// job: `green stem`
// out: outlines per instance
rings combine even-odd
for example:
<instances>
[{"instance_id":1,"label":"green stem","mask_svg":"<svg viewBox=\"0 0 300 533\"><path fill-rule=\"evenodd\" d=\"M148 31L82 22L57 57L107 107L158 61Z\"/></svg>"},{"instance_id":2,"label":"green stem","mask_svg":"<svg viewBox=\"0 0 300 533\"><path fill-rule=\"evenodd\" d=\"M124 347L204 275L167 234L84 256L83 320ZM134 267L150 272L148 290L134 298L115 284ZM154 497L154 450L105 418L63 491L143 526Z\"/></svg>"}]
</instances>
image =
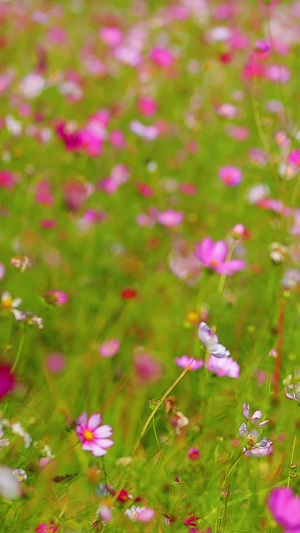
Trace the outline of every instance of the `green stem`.
<instances>
[{"instance_id":1,"label":"green stem","mask_svg":"<svg viewBox=\"0 0 300 533\"><path fill-rule=\"evenodd\" d=\"M20 357L24 344L26 332L24 328L22 334L19 345L18 350L15 361L12 368L12 372L14 372L18 364Z\"/></svg>"},{"instance_id":2,"label":"green stem","mask_svg":"<svg viewBox=\"0 0 300 533\"><path fill-rule=\"evenodd\" d=\"M292 452L290 461L290 465L293 465L294 454L295 452L296 439L296 435L294 435L292 448ZM287 485L288 487L290 486L290 482L291 478L290 475L288 478Z\"/></svg>"},{"instance_id":3,"label":"green stem","mask_svg":"<svg viewBox=\"0 0 300 533\"><path fill-rule=\"evenodd\" d=\"M181 380L189 370L187 366L170 386L157 403L157 404L147 419L143 426L138 439L134 447L133 451L133 455L134 455L139 445L141 440L145 434L150 424L156 413L170 393L176 386Z\"/></svg>"}]
</instances>

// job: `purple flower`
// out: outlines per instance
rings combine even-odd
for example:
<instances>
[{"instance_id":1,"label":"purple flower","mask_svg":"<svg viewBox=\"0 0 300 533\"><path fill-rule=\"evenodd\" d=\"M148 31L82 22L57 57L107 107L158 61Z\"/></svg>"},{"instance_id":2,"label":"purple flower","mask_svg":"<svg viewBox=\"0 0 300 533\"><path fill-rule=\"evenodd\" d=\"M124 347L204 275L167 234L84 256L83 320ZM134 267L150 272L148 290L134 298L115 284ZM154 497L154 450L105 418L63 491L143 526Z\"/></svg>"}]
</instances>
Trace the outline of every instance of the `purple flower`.
<instances>
[{"instance_id":1,"label":"purple flower","mask_svg":"<svg viewBox=\"0 0 300 533\"><path fill-rule=\"evenodd\" d=\"M245 446L243 449L244 454L251 457L262 457L272 453L273 449L273 441L268 439L266 436L259 442L256 435L255 430L251 431L248 436L248 440L250 447L248 450Z\"/></svg>"},{"instance_id":2,"label":"purple flower","mask_svg":"<svg viewBox=\"0 0 300 533\"><path fill-rule=\"evenodd\" d=\"M205 322L201 322L198 329L198 335L200 340L207 350L209 354L215 357L220 358L228 357L230 355L230 351L226 349L225 345L220 344L217 336Z\"/></svg>"},{"instance_id":3,"label":"purple flower","mask_svg":"<svg viewBox=\"0 0 300 533\"><path fill-rule=\"evenodd\" d=\"M292 489L285 487L281 487L279 488L275 488L271 493L269 497L268 504L270 510L278 524L285 528L285 533L299 533L300 529L300 498L294 495Z\"/></svg>"},{"instance_id":4,"label":"purple flower","mask_svg":"<svg viewBox=\"0 0 300 533\"><path fill-rule=\"evenodd\" d=\"M255 411L251 417L250 414L250 408L249 404L245 403L243 405L243 414L248 421L248 425L244 421L239 429L239 437L247 439L247 446L243 448L243 453L248 456L253 457L262 457L272 453L273 449L273 441L268 439L265 435L260 441L260 435L262 429L268 421L259 422L262 417L262 412L258 410ZM249 423L252 428L249 432ZM253 428L253 425L257 427Z\"/></svg>"},{"instance_id":5,"label":"purple flower","mask_svg":"<svg viewBox=\"0 0 300 533\"><path fill-rule=\"evenodd\" d=\"M204 361L202 360L198 360L194 358L190 357L186 355L184 355L179 358L175 358L175 362L178 366L182 368L186 368L189 370L196 370L204 366Z\"/></svg>"},{"instance_id":6,"label":"purple flower","mask_svg":"<svg viewBox=\"0 0 300 533\"><path fill-rule=\"evenodd\" d=\"M292 399L296 401L300 404L300 369L295 369L292 374L288 375L286 379L283 382L285 386L285 394L287 398Z\"/></svg>"},{"instance_id":7,"label":"purple flower","mask_svg":"<svg viewBox=\"0 0 300 533\"><path fill-rule=\"evenodd\" d=\"M225 260L228 254L228 247L226 242L221 240L214 243L210 237L205 237L201 243L196 243L195 247L196 255L203 264L208 268L222 275L232 275L233 273L242 269L246 266L244 260L234 259L226 261Z\"/></svg>"},{"instance_id":8,"label":"purple flower","mask_svg":"<svg viewBox=\"0 0 300 533\"><path fill-rule=\"evenodd\" d=\"M259 421L262 417L262 412L258 410L256 410L250 417L250 408L249 404L245 403L243 405L243 416L250 422L257 426L262 427L267 423L268 423L268 420L262 421L264 422L259 422Z\"/></svg>"}]
</instances>

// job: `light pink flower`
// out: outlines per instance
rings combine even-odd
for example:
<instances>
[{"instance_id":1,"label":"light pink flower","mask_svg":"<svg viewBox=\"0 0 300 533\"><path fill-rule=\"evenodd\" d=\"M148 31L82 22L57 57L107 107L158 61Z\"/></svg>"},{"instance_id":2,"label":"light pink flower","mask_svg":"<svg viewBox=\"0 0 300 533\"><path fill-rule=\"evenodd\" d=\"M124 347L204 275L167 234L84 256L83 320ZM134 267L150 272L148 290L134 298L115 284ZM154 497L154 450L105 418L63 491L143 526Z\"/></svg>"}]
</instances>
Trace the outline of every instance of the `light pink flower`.
<instances>
[{"instance_id":1,"label":"light pink flower","mask_svg":"<svg viewBox=\"0 0 300 533\"><path fill-rule=\"evenodd\" d=\"M242 181L243 177L240 168L231 165L227 165L219 169L219 177L223 182L224 183L229 186L235 186L239 184Z\"/></svg>"},{"instance_id":2,"label":"light pink flower","mask_svg":"<svg viewBox=\"0 0 300 533\"><path fill-rule=\"evenodd\" d=\"M167 227L174 227L178 225L182 222L183 218L183 213L181 212L177 212L172 209L168 209L168 210L158 213L157 217L157 221L161 224Z\"/></svg>"},{"instance_id":3,"label":"light pink flower","mask_svg":"<svg viewBox=\"0 0 300 533\"><path fill-rule=\"evenodd\" d=\"M158 380L162 375L164 371L163 366L161 362L155 359L149 354L138 348L136 351L134 359L134 366L135 372L138 378L141 383L153 382Z\"/></svg>"},{"instance_id":4,"label":"light pink flower","mask_svg":"<svg viewBox=\"0 0 300 533\"><path fill-rule=\"evenodd\" d=\"M207 367L210 372L214 373L218 376L228 376L232 378L238 378L239 374L240 368L237 362L230 357L221 358L217 358L211 354L207 363Z\"/></svg>"},{"instance_id":5,"label":"light pink flower","mask_svg":"<svg viewBox=\"0 0 300 533\"><path fill-rule=\"evenodd\" d=\"M120 348L120 341L117 339L111 339L102 343L99 348L99 353L102 357L109 358L115 355L116 355Z\"/></svg>"},{"instance_id":6,"label":"light pink flower","mask_svg":"<svg viewBox=\"0 0 300 533\"><path fill-rule=\"evenodd\" d=\"M157 138L159 134L158 126L154 125L149 125L147 126L143 124L139 121L138 120L134 120L129 124L130 131L147 141L151 141Z\"/></svg>"},{"instance_id":7,"label":"light pink flower","mask_svg":"<svg viewBox=\"0 0 300 533\"><path fill-rule=\"evenodd\" d=\"M290 71L286 66L282 65L273 64L269 66L268 66L265 73L265 77L270 81L277 83L280 83L285 84L290 79L290 75L291 75Z\"/></svg>"},{"instance_id":8,"label":"light pink flower","mask_svg":"<svg viewBox=\"0 0 300 533\"><path fill-rule=\"evenodd\" d=\"M65 356L57 352L48 355L46 359L46 364L50 372L55 374L61 372L65 369L66 365L66 360Z\"/></svg>"},{"instance_id":9,"label":"light pink flower","mask_svg":"<svg viewBox=\"0 0 300 533\"><path fill-rule=\"evenodd\" d=\"M148 522L153 518L155 514L154 510L150 508L133 506L132 507L126 510L125 513L132 521L142 522L144 523Z\"/></svg>"},{"instance_id":10,"label":"light pink flower","mask_svg":"<svg viewBox=\"0 0 300 533\"><path fill-rule=\"evenodd\" d=\"M179 358L174 358L175 362L178 366L182 368L186 368L189 370L196 370L204 366L204 361L202 360L198 360L194 358L190 357L186 355L184 355Z\"/></svg>"},{"instance_id":11,"label":"light pink flower","mask_svg":"<svg viewBox=\"0 0 300 533\"><path fill-rule=\"evenodd\" d=\"M237 115L237 110L236 106L230 103L225 103L218 106L217 105L216 110L218 114L224 118L232 119L236 117Z\"/></svg>"},{"instance_id":12,"label":"light pink flower","mask_svg":"<svg viewBox=\"0 0 300 533\"><path fill-rule=\"evenodd\" d=\"M201 262L208 268L222 275L231 275L236 272L243 269L245 267L245 263L243 260L235 259L225 261L228 254L228 246L226 242L221 240L214 243L210 237L205 237L201 243L196 243L195 247L196 255Z\"/></svg>"},{"instance_id":13,"label":"light pink flower","mask_svg":"<svg viewBox=\"0 0 300 533\"><path fill-rule=\"evenodd\" d=\"M75 429L78 436L82 444L82 450L89 451L96 457L102 456L107 454L107 449L111 447L115 442L108 437L112 437L112 428L108 425L100 425L102 420L102 416L96 413L87 418L87 413L84 413L79 416L76 422L78 424Z\"/></svg>"},{"instance_id":14,"label":"light pink flower","mask_svg":"<svg viewBox=\"0 0 300 533\"><path fill-rule=\"evenodd\" d=\"M105 26L100 29L99 34L100 39L108 46L113 48L120 45L123 39L123 34L121 30L117 27L113 26Z\"/></svg>"}]
</instances>

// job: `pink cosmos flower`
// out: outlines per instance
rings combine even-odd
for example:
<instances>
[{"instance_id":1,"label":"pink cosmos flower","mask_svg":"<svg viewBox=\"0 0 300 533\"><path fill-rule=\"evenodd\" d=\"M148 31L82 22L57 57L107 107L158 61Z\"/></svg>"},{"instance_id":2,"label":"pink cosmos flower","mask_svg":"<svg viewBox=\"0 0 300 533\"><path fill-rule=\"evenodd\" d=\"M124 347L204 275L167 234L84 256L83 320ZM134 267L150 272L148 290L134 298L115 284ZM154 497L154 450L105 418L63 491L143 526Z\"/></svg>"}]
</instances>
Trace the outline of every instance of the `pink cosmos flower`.
<instances>
[{"instance_id":1,"label":"pink cosmos flower","mask_svg":"<svg viewBox=\"0 0 300 533\"><path fill-rule=\"evenodd\" d=\"M125 513L128 517L130 520L144 523L148 522L153 518L155 514L154 510L150 508L133 506L132 507L126 510Z\"/></svg>"},{"instance_id":2,"label":"pink cosmos flower","mask_svg":"<svg viewBox=\"0 0 300 533\"><path fill-rule=\"evenodd\" d=\"M300 529L300 497L295 496L291 488L285 487L274 488L269 497L268 504L270 510L278 524L285 529L284 533L299 533Z\"/></svg>"},{"instance_id":3,"label":"pink cosmos flower","mask_svg":"<svg viewBox=\"0 0 300 533\"><path fill-rule=\"evenodd\" d=\"M209 371L219 376L228 376L232 378L238 378L239 374L240 368L237 362L230 357L221 358L217 358L212 355L210 356L207 363L207 367Z\"/></svg>"},{"instance_id":4,"label":"pink cosmos flower","mask_svg":"<svg viewBox=\"0 0 300 533\"><path fill-rule=\"evenodd\" d=\"M155 359L149 354L138 348L136 351L134 359L134 369L137 377L142 384L149 382L154 382L158 380L162 375L164 370L163 366L161 362Z\"/></svg>"},{"instance_id":5,"label":"pink cosmos flower","mask_svg":"<svg viewBox=\"0 0 300 533\"><path fill-rule=\"evenodd\" d=\"M228 254L228 246L226 242L221 240L214 243L210 237L205 237L201 243L196 243L195 247L196 255L201 262L208 268L222 275L231 275L236 272L245 268L245 264L244 260L234 259L226 261L225 260Z\"/></svg>"},{"instance_id":6,"label":"pink cosmos flower","mask_svg":"<svg viewBox=\"0 0 300 533\"><path fill-rule=\"evenodd\" d=\"M68 297L67 294L61 291L57 290L49 290L45 292L44 297L47 302L48 303L52 305L59 306L63 305L68 301Z\"/></svg>"},{"instance_id":7,"label":"pink cosmos flower","mask_svg":"<svg viewBox=\"0 0 300 533\"><path fill-rule=\"evenodd\" d=\"M232 119L236 117L238 112L236 106L230 103L224 103L216 107L216 112L221 116L224 118Z\"/></svg>"},{"instance_id":8,"label":"pink cosmos flower","mask_svg":"<svg viewBox=\"0 0 300 533\"><path fill-rule=\"evenodd\" d=\"M279 83L286 84L290 77L290 71L286 66L282 65L273 64L273 65L268 66L265 73L265 77L270 81L277 83Z\"/></svg>"},{"instance_id":9,"label":"pink cosmos flower","mask_svg":"<svg viewBox=\"0 0 300 533\"><path fill-rule=\"evenodd\" d=\"M195 359L196 358L189 357L186 355L184 355L179 358L174 358L175 362L178 366L182 368L186 368L189 370L196 370L204 366L204 361Z\"/></svg>"},{"instance_id":10,"label":"pink cosmos flower","mask_svg":"<svg viewBox=\"0 0 300 533\"><path fill-rule=\"evenodd\" d=\"M156 114L157 108L156 102L153 98L149 97L143 97L139 99L138 103L138 107L141 113L146 117L151 117Z\"/></svg>"},{"instance_id":11,"label":"pink cosmos flower","mask_svg":"<svg viewBox=\"0 0 300 533\"><path fill-rule=\"evenodd\" d=\"M12 189L15 181L15 176L9 171L5 170L1 170L0 173L0 188Z\"/></svg>"},{"instance_id":12,"label":"pink cosmos flower","mask_svg":"<svg viewBox=\"0 0 300 533\"><path fill-rule=\"evenodd\" d=\"M224 183L229 186L235 186L239 184L242 180L243 178L241 170L237 167L229 165L228 165L219 169L219 177L223 182Z\"/></svg>"},{"instance_id":13,"label":"pink cosmos flower","mask_svg":"<svg viewBox=\"0 0 300 533\"><path fill-rule=\"evenodd\" d=\"M107 449L111 447L115 442L108 437L112 437L112 428L108 425L100 425L102 420L102 416L96 413L87 418L87 414L86 412L80 415L76 421L78 424L75 429L78 436L82 444L82 450L89 451L96 457L102 456L107 454Z\"/></svg>"},{"instance_id":14,"label":"pink cosmos flower","mask_svg":"<svg viewBox=\"0 0 300 533\"><path fill-rule=\"evenodd\" d=\"M113 26L105 26L100 29L99 34L100 39L108 46L113 48L120 45L123 39L123 34L121 30L117 27Z\"/></svg>"},{"instance_id":15,"label":"pink cosmos flower","mask_svg":"<svg viewBox=\"0 0 300 533\"><path fill-rule=\"evenodd\" d=\"M121 130L115 130L111 132L109 139L111 145L120 150L124 149L126 145L126 142L124 134Z\"/></svg>"},{"instance_id":16,"label":"pink cosmos flower","mask_svg":"<svg viewBox=\"0 0 300 533\"><path fill-rule=\"evenodd\" d=\"M268 53L271 49L271 46L267 41L263 40L256 40L254 48L256 53L260 54L264 54Z\"/></svg>"},{"instance_id":17,"label":"pink cosmos flower","mask_svg":"<svg viewBox=\"0 0 300 533\"><path fill-rule=\"evenodd\" d=\"M111 339L102 343L99 348L99 353L102 357L109 358L117 354L120 348L120 341L117 339Z\"/></svg>"},{"instance_id":18,"label":"pink cosmos flower","mask_svg":"<svg viewBox=\"0 0 300 533\"><path fill-rule=\"evenodd\" d=\"M155 47L151 49L150 56L150 57L153 63L154 63L159 67L163 68L167 68L171 67L174 61L174 57L172 53L168 50L165 48Z\"/></svg>"},{"instance_id":19,"label":"pink cosmos flower","mask_svg":"<svg viewBox=\"0 0 300 533\"><path fill-rule=\"evenodd\" d=\"M57 532L60 526L55 526L53 521L52 520L49 524L43 523L39 524L35 529L34 531L37 533L53 533Z\"/></svg>"},{"instance_id":20,"label":"pink cosmos flower","mask_svg":"<svg viewBox=\"0 0 300 533\"><path fill-rule=\"evenodd\" d=\"M149 125L147 126L143 124L139 121L138 120L134 120L129 124L130 131L147 141L151 141L157 138L159 134L158 126L154 125Z\"/></svg>"},{"instance_id":21,"label":"pink cosmos flower","mask_svg":"<svg viewBox=\"0 0 300 533\"><path fill-rule=\"evenodd\" d=\"M168 210L158 213L157 217L157 221L161 224L167 227L174 227L178 225L182 222L183 218L183 213L181 212L177 212L172 209L168 209Z\"/></svg>"},{"instance_id":22,"label":"pink cosmos flower","mask_svg":"<svg viewBox=\"0 0 300 533\"><path fill-rule=\"evenodd\" d=\"M56 352L49 354L46 359L46 364L50 372L55 374L61 372L65 369L66 365L66 360L65 356L57 352Z\"/></svg>"}]
</instances>

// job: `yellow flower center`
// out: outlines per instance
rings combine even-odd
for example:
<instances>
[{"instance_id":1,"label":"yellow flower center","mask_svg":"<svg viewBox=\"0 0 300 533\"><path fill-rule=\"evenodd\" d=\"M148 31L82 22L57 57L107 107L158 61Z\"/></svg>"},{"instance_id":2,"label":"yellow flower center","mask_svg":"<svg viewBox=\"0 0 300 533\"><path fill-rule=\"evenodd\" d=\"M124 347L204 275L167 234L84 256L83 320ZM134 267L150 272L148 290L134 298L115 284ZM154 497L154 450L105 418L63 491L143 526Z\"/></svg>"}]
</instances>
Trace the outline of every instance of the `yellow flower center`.
<instances>
[{"instance_id":1,"label":"yellow flower center","mask_svg":"<svg viewBox=\"0 0 300 533\"><path fill-rule=\"evenodd\" d=\"M85 430L83 434L83 437L88 441L92 441L94 438L93 432L90 430Z\"/></svg>"},{"instance_id":2,"label":"yellow flower center","mask_svg":"<svg viewBox=\"0 0 300 533\"><path fill-rule=\"evenodd\" d=\"M3 297L1 303L3 308L7 309L11 309L12 307L13 301L11 297Z\"/></svg>"},{"instance_id":3,"label":"yellow flower center","mask_svg":"<svg viewBox=\"0 0 300 533\"><path fill-rule=\"evenodd\" d=\"M256 444L257 440L254 438L256 437L250 436L248 438L249 445L252 447Z\"/></svg>"}]
</instances>

